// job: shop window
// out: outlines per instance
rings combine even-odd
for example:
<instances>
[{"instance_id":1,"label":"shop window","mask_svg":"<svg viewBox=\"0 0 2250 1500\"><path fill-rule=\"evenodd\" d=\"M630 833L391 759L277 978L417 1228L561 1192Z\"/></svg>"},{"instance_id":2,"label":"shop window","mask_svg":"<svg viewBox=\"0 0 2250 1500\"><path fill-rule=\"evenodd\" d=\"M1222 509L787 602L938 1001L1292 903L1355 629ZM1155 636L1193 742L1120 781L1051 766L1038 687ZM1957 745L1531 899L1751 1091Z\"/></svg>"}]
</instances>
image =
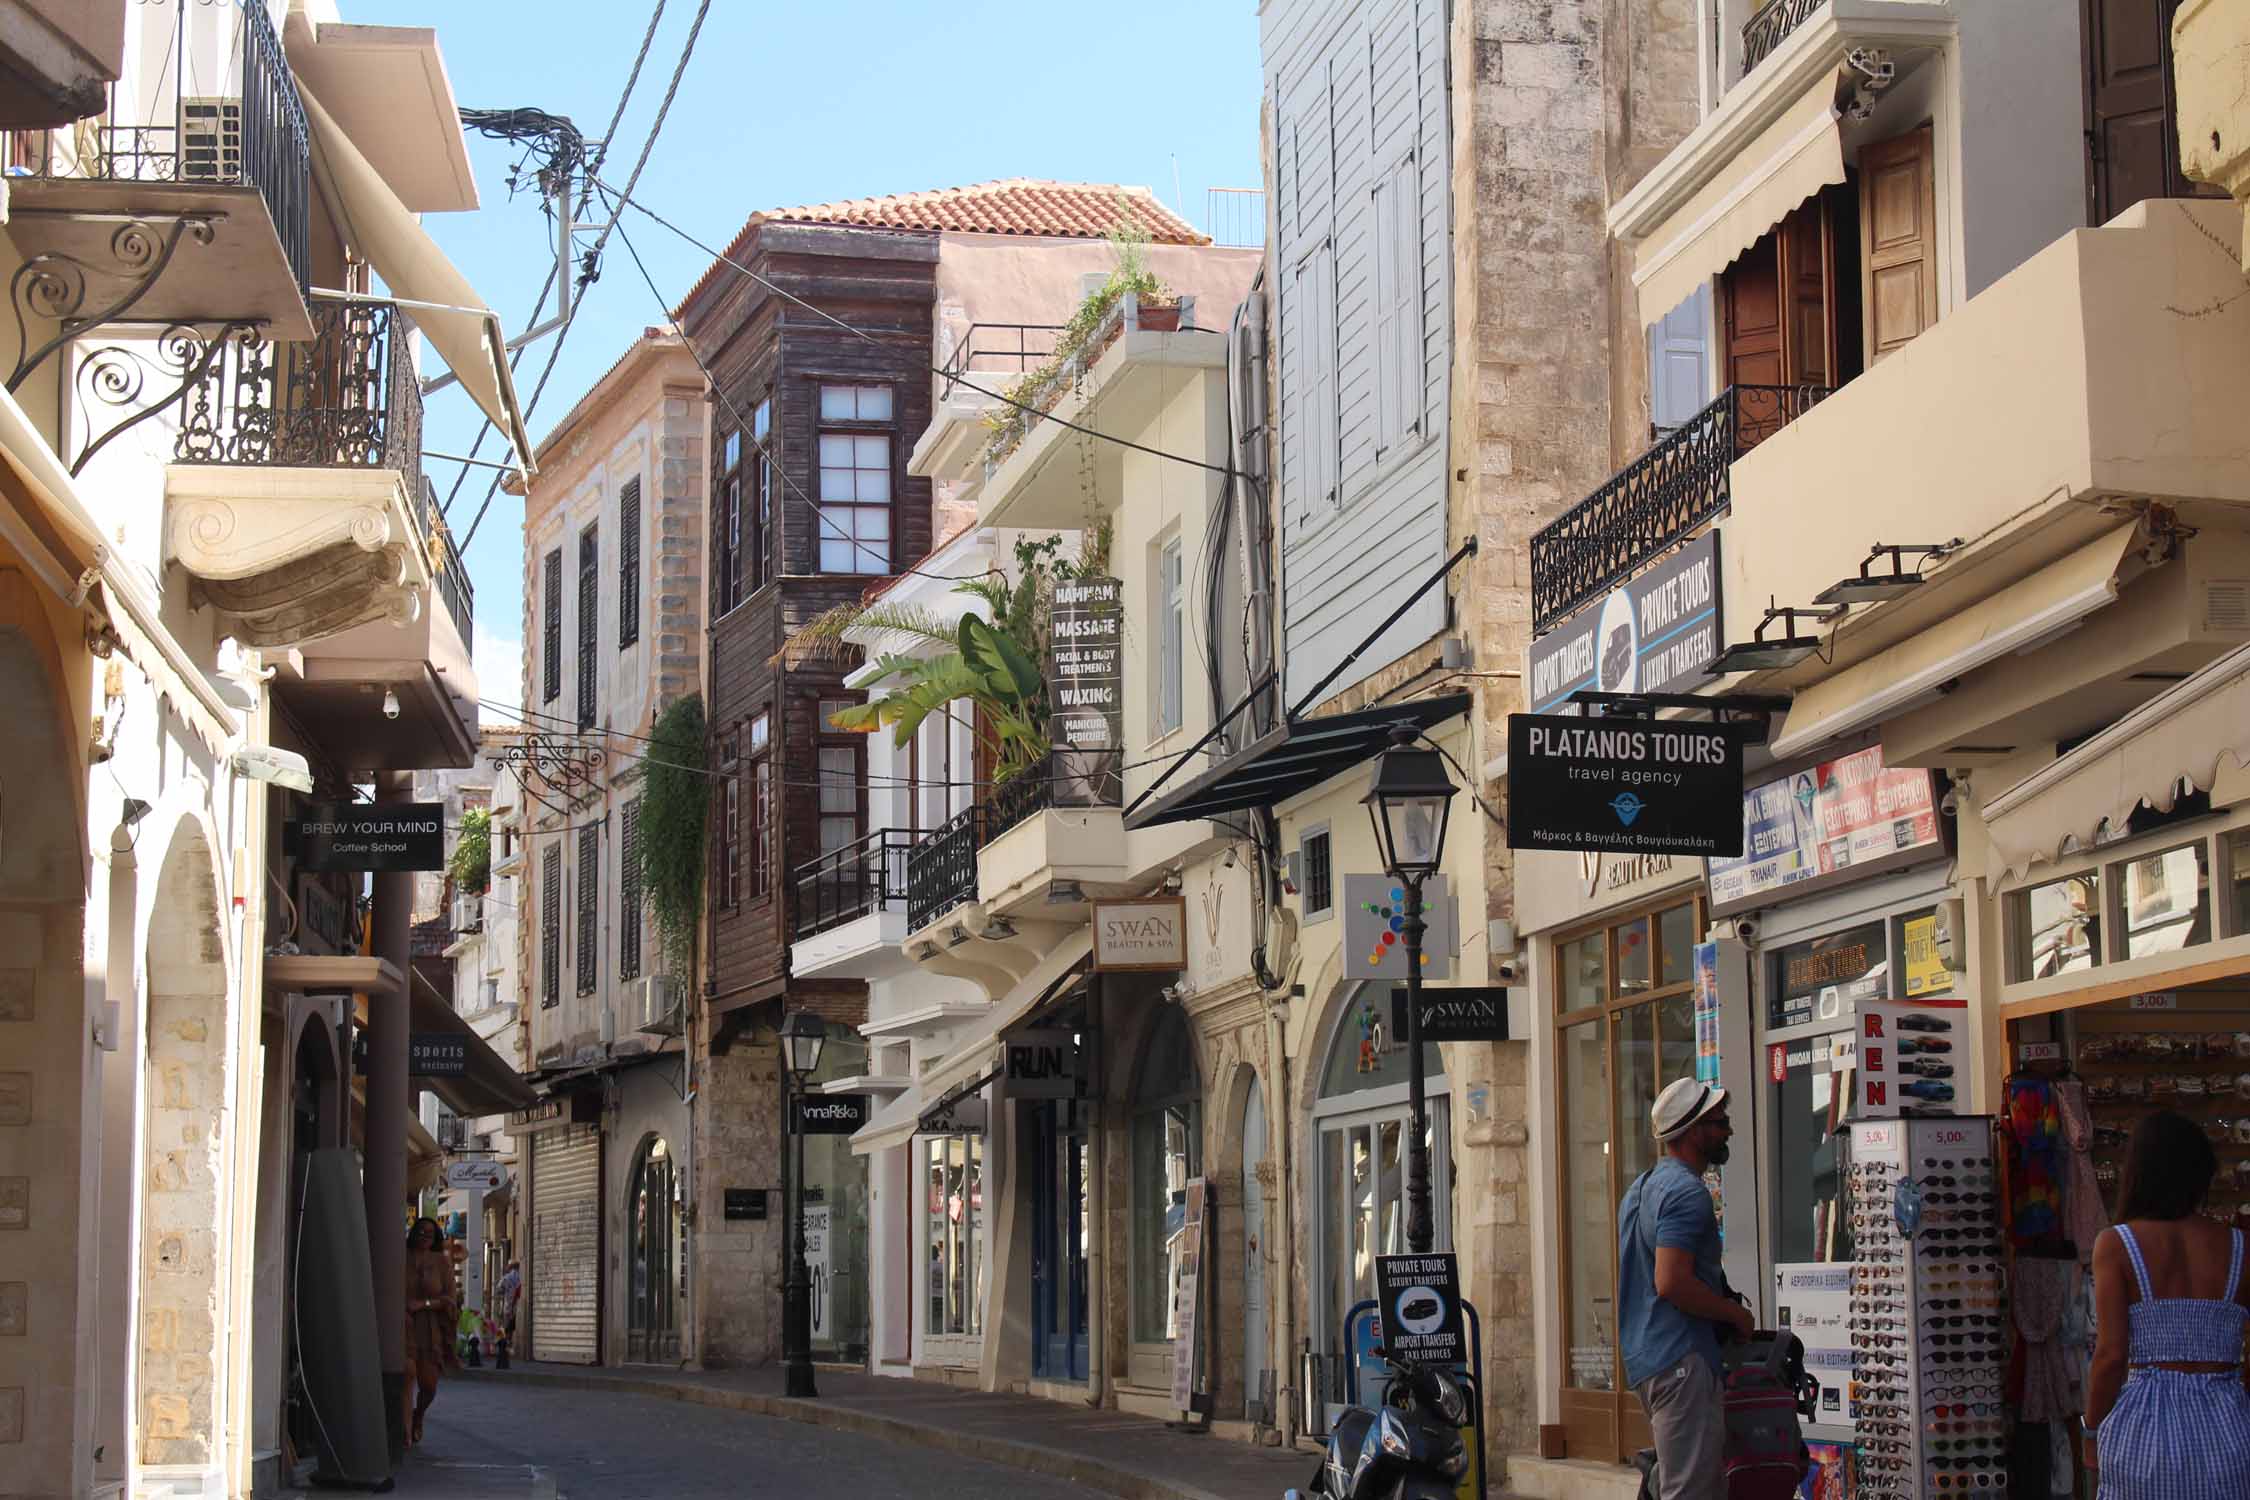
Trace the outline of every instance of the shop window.
<instances>
[{"instance_id":1,"label":"shop window","mask_svg":"<svg viewBox=\"0 0 2250 1500\"><path fill-rule=\"evenodd\" d=\"M2101 879L2097 872L2087 871L2014 892L2008 897L2009 982L2024 982L2093 968L2101 962Z\"/></svg>"},{"instance_id":2,"label":"shop window","mask_svg":"<svg viewBox=\"0 0 2250 1500\"><path fill-rule=\"evenodd\" d=\"M1617 1206L1633 1180L1658 1159L1646 1122L1655 1097L1670 1081L1695 1074L1696 1054L1692 976L1694 936L1701 928L1701 905L1691 898L1557 943L1559 1117L1567 1122L1562 1154L1564 1301L1568 1321L1563 1418L1573 1455L1623 1457L1645 1430L1645 1419L1621 1387L1615 1314Z\"/></svg>"},{"instance_id":3,"label":"shop window","mask_svg":"<svg viewBox=\"0 0 2250 1500\"><path fill-rule=\"evenodd\" d=\"M2250 830L2230 835L2225 845L2229 882L2232 894L2232 935L2250 934Z\"/></svg>"},{"instance_id":4,"label":"shop window","mask_svg":"<svg viewBox=\"0 0 2250 1500\"><path fill-rule=\"evenodd\" d=\"M1886 954L1886 924L1879 920L1783 947L1775 954L1767 1000L1767 1026L1781 1028L1820 1022L1848 1022L1860 1001L1887 997L1889 971Z\"/></svg>"},{"instance_id":5,"label":"shop window","mask_svg":"<svg viewBox=\"0 0 2250 1500\"><path fill-rule=\"evenodd\" d=\"M1848 1029L1768 1044L1766 1121L1772 1162L1772 1259L1775 1264L1851 1261L1853 1246L1843 1182L1845 1116L1850 1112L1855 1043Z\"/></svg>"},{"instance_id":6,"label":"shop window","mask_svg":"<svg viewBox=\"0 0 2250 1500\"><path fill-rule=\"evenodd\" d=\"M1201 1173L1200 1079L1188 1023L1177 1007L1165 1006L1156 1015L1138 1072L1131 1133L1132 1211L1133 1337L1139 1343L1169 1342L1178 1334L1175 1294L1191 1248L1182 1241L1188 1181Z\"/></svg>"},{"instance_id":7,"label":"shop window","mask_svg":"<svg viewBox=\"0 0 2250 1500\"><path fill-rule=\"evenodd\" d=\"M1327 918L1333 911L1332 846L1330 829L1325 825L1306 829L1301 838L1302 899L1305 922Z\"/></svg>"},{"instance_id":8,"label":"shop window","mask_svg":"<svg viewBox=\"0 0 2250 1500\"><path fill-rule=\"evenodd\" d=\"M983 1137L976 1135L931 1136L924 1141L927 1235L926 1334L980 1336L984 1269L981 1251Z\"/></svg>"},{"instance_id":9,"label":"shop window","mask_svg":"<svg viewBox=\"0 0 2250 1500\"><path fill-rule=\"evenodd\" d=\"M2117 884L2123 960L2147 957L2210 941L2211 937L2207 846L2200 842L2140 857L2112 867Z\"/></svg>"}]
</instances>

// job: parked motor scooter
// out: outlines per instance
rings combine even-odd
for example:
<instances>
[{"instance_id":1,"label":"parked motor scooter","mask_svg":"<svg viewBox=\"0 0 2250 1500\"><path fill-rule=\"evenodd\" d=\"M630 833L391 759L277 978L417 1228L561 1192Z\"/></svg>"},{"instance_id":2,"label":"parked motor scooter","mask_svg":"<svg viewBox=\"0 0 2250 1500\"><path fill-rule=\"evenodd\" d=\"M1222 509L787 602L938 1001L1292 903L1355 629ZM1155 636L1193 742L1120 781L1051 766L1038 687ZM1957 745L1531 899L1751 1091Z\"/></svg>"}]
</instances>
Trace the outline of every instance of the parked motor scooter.
<instances>
[{"instance_id":1,"label":"parked motor scooter","mask_svg":"<svg viewBox=\"0 0 2250 1500\"><path fill-rule=\"evenodd\" d=\"M1283 1500L1451 1500L1471 1461L1460 1430L1472 1417L1469 1395L1459 1380L1447 1372L1402 1364L1380 1346L1373 1351L1393 1372L1383 1406L1347 1408L1332 1427L1321 1463L1306 1491L1287 1490Z\"/></svg>"}]
</instances>

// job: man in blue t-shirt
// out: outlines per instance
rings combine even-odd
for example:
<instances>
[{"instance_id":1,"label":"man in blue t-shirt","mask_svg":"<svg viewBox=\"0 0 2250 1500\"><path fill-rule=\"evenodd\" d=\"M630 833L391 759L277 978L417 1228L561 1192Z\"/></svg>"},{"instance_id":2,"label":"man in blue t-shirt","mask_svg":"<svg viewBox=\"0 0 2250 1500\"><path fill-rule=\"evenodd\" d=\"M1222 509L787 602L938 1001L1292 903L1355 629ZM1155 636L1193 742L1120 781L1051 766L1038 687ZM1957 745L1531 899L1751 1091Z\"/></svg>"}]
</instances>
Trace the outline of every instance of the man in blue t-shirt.
<instances>
[{"instance_id":1,"label":"man in blue t-shirt","mask_svg":"<svg viewBox=\"0 0 2250 1500\"><path fill-rule=\"evenodd\" d=\"M1753 1327L1751 1313L1729 1295L1721 1266L1720 1232L1703 1172L1727 1159L1731 1132L1726 1091L1684 1077L1665 1087L1651 1110L1652 1131L1664 1154L1661 1160L1629 1187L1619 1212L1619 1322L1626 1378L1649 1416L1657 1447L1659 1500L1719 1500L1723 1495L1723 1396L1719 1370L1721 1330L1747 1338Z\"/></svg>"}]
</instances>

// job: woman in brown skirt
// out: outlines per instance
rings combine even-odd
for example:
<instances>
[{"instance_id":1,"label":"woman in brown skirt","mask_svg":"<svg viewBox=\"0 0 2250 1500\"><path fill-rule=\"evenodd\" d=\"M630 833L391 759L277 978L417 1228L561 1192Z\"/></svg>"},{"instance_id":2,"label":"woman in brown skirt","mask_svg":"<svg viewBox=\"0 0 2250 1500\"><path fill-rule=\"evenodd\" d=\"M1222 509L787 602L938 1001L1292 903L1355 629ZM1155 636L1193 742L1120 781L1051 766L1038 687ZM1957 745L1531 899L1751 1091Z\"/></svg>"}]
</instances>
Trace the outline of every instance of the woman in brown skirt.
<instances>
[{"instance_id":1,"label":"woman in brown skirt","mask_svg":"<svg viewBox=\"0 0 2250 1500\"><path fill-rule=\"evenodd\" d=\"M407 1367L405 1395L411 1403L407 1423L409 1444L422 1442L424 1416L434 1400L441 1370L457 1361L456 1332L459 1319L453 1266L445 1252L444 1232L433 1218L416 1218L408 1233L405 1274L406 1318L405 1356Z\"/></svg>"}]
</instances>

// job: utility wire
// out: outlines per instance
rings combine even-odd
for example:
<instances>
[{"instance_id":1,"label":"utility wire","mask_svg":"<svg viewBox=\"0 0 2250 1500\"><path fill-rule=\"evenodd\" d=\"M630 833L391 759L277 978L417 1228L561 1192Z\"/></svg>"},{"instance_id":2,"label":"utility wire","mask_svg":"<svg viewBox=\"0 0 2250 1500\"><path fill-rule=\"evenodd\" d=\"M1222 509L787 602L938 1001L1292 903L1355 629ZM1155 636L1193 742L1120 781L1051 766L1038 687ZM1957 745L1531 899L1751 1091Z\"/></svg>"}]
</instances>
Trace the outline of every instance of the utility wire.
<instances>
[{"instance_id":1,"label":"utility wire","mask_svg":"<svg viewBox=\"0 0 2250 1500\"><path fill-rule=\"evenodd\" d=\"M742 265L630 196L630 185L622 191L596 180L603 193L637 210L739 274L761 285L775 294L865 342L880 347L883 342L874 335L847 322ZM997 401L1026 414L1036 422L1046 421L1083 435L1152 456L1226 476L1239 476L1230 464L1215 464L1187 455L1173 453L1077 424L997 391L986 389L933 364L928 367L931 374L949 379L954 385Z\"/></svg>"},{"instance_id":2,"label":"utility wire","mask_svg":"<svg viewBox=\"0 0 2250 1500\"><path fill-rule=\"evenodd\" d=\"M710 8L711 0L701 0L666 91L627 181L636 186L665 124ZM521 413L526 426L556 368L561 352L584 304L583 297L572 305L571 315L557 331L546 365ZM487 493L458 548L465 554L500 487L502 476L496 474L488 485ZM614 213L582 260L585 265L598 269L600 252L617 224ZM588 184L596 180L589 169Z\"/></svg>"}]
</instances>

